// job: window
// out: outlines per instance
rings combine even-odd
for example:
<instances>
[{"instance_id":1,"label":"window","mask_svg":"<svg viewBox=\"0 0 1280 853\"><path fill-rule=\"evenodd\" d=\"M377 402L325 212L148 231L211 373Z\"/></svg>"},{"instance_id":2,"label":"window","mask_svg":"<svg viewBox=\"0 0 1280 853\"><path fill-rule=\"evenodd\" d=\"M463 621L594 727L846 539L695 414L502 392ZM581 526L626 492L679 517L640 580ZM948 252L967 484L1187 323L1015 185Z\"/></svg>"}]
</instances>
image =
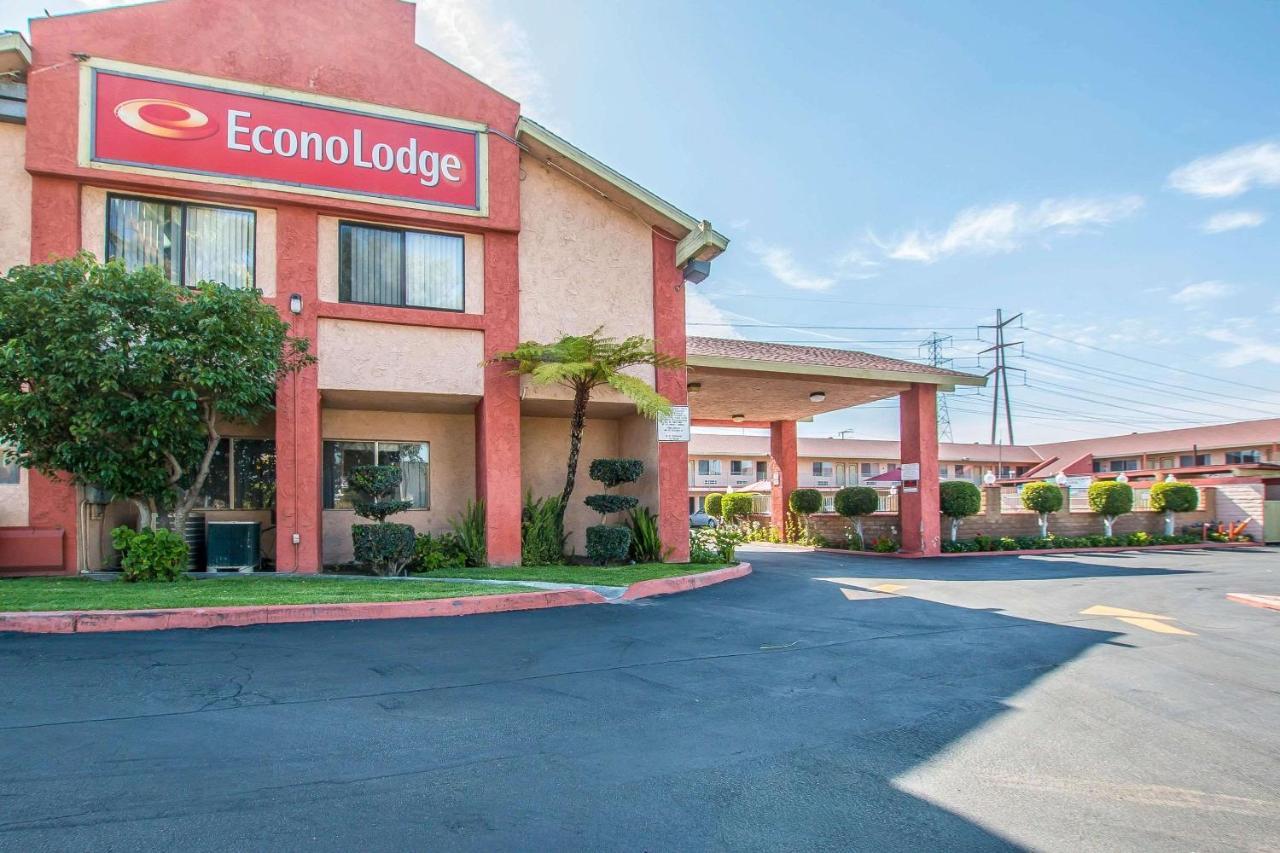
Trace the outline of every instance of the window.
<instances>
[{"instance_id":1,"label":"window","mask_svg":"<svg viewBox=\"0 0 1280 853\"><path fill-rule=\"evenodd\" d=\"M720 476L722 468L720 460L711 460L703 459L697 461L697 472L699 476Z\"/></svg>"},{"instance_id":2,"label":"window","mask_svg":"<svg viewBox=\"0 0 1280 853\"><path fill-rule=\"evenodd\" d=\"M1210 454L1191 454L1187 455L1183 455L1179 457L1179 467L1189 467L1208 466L1212 464Z\"/></svg>"},{"instance_id":3,"label":"window","mask_svg":"<svg viewBox=\"0 0 1280 853\"><path fill-rule=\"evenodd\" d=\"M130 271L149 266L158 266L173 283L192 286L202 281L215 281L234 288L253 288L255 283L255 212L247 210L109 195L107 209L107 234L106 255L108 259L122 259Z\"/></svg>"},{"instance_id":4,"label":"window","mask_svg":"<svg viewBox=\"0 0 1280 853\"><path fill-rule=\"evenodd\" d=\"M266 439L221 439L211 461L209 472L196 505L197 509L211 510L230 509L252 510L273 508L275 499L275 441Z\"/></svg>"},{"instance_id":5,"label":"window","mask_svg":"<svg viewBox=\"0 0 1280 853\"><path fill-rule=\"evenodd\" d=\"M743 476L747 475L751 463L746 461L736 460L732 460L730 463L730 476Z\"/></svg>"},{"instance_id":6,"label":"window","mask_svg":"<svg viewBox=\"0 0 1280 853\"><path fill-rule=\"evenodd\" d=\"M399 466L402 474L399 499L411 501L413 509L426 509L430 507L429 472L429 444L416 442L372 441L324 441L324 509L350 509L349 484L350 473L356 466L378 464Z\"/></svg>"},{"instance_id":7,"label":"window","mask_svg":"<svg viewBox=\"0 0 1280 853\"><path fill-rule=\"evenodd\" d=\"M768 470L768 463L765 461L757 461L755 464L755 479L758 481L763 481L769 479Z\"/></svg>"},{"instance_id":8,"label":"window","mask_svg":"<svg viewBox=\"0 0 1280 853\"><path fill-rule=\"evenodd\" d=\"M340 301L348 302L461 311L464 306L464 241L461 236L341 223L339 238Z\"/></svg>"},{"instance_id":9,"label":"window","mask_svg":"<svg viewBox=\"0 0 1280 853\"><path fill-rule=\"evenodd\" d=\"M961 479L965 478L967 474L966 466L961 464L956 464L954 467L954 478Z\"/></svg>"},{"instance_id":10,"label":"window","mask_svg":"<svg viewBox=\"0 0 1280 853\"><path fill-rule=\"evenodd\" d=\"M1107 469L1111 472L1122 472L1138 470L1139 466L1138 460L1130 459L1114 459L1109 461Z\"/></svg>"},{"instance_id":11,"label":"window","mask_svg":"<svg viewBox=\"0 0 1280 853\"><path fill-rule=\"evenodd\" d=\"M1226 454L1226 464L1244 464L1257 463L1262 461L1261 451L1257 450L1244 450L1240 451L1228 451Z\"/></svg>"},{"instance_id":12,"label":"window","mask_svg":"<svg viewBox=\"0 0 1280 853\"><path fill-rule=\"evenodd\" d=\"M873 463L865 462L860 463L860 473L861 477L869 477L873 476Z\"/></svg>"},{"instance_id":13,"label":"window","mask_svg":"<svg viewBox=\"0 0 1280 853\"><path fill-rule=\"evenodd\" d=\"M833 467L832 463L826 462L812 462L812 477L829 478L833 476Z\"/></svg>"},{"instance_id":14,"label":"window","mask_svg":"<svg viewBox=\"0 0 1280 853\"><path fill-rule=\"evenodd\" d=\"M20 483L21 479L21 470L19 465L15 462L0 462L0 485L15 485Z\"/></svg>"}]
</instances>

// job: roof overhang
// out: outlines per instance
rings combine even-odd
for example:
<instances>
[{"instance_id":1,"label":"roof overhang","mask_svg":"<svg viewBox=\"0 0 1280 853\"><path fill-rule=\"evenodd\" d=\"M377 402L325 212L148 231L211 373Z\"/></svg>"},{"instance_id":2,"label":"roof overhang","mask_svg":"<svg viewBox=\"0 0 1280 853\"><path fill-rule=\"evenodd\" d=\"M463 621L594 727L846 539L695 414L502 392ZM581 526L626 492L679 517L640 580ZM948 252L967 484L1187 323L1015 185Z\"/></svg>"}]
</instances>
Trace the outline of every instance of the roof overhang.
<instances>
[{"instance_id":1,"label":"roof overhang","mask_svg":"<svg viewBox=\"0 0 1280 853\"><path fill-rule=\"evenodd\" d=\"M0 75L6 75L10 78L25 74L32 61L31 48L22 34L11 31L0 32Z\"/></svg>"},{"instance_id":2,"label":"roof overhang","mask_svg":"<svg viewBox=\"0 0 1280 853\"><path fill-rule=\"evenodd\" d=\"M714 230L708 221L696 219L583 151L534 121L522 116L516 126L516 141L532 156L564 172L603 197L629 211L651 226L668 234L677 240L675 265L682 267L690 260L711 261L728 247L729 239Z\"/></svg>"},{"instance_id":3,"label":"roof overhang","mask_svg":"<svg viewBox=\"0 0 1280 853\"><path fill-rule=\"evenodd\" d=\"M692 355L686 360L690 368L709 368L783 374L813 378L827 377L845 379L857 379L881 382L937 385L939 391L953 391L957 385L974 386L986 386L986 378L982 376L955 374L942 374L924 371L890 370L785 362L773 362L754 359L719 356Z\"/></svg>"}]
</instances>

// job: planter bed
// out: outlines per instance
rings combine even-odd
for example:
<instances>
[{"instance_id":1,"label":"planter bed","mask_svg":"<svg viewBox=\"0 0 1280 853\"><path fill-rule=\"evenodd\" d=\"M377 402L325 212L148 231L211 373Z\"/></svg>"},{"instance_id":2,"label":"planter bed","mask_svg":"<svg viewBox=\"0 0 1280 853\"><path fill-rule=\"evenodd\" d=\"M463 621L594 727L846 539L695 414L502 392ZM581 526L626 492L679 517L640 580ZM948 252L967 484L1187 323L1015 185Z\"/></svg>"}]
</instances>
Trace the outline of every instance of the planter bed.
<instances>
[{"instance_id":1,"label":"planter bed","mask_svg":"<svg viewBox=\"0 0 1280 853\"><path fill-rule=\"evenodd\" d=\"M1013 556L1044 554L1080 554L1137 551L1187 550L1248 547L1263 547L1261 542L1200 542L1198 543L1151 545L1141 546L1136 545L1030 549L953 552L928 555L927 558L964 558L968 557ZM919 553L894 552L884 553L828 548L816 548L818 552L864 557L883 557L909 559L923 559L927 556Z\"/></svg>"}]
</instances>

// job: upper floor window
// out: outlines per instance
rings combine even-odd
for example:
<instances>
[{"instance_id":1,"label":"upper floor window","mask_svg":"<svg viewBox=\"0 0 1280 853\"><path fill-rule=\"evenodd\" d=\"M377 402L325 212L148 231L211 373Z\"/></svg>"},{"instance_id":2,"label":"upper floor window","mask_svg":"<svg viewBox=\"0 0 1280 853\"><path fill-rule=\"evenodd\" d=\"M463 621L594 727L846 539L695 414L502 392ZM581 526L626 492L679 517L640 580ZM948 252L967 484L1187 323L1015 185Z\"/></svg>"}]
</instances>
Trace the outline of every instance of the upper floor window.
<instances>
[{"instance_id":1,"label":"upper floor window","mask_svg":"<svg viewBox=\"0 0 1280 853\"><path fill-rule=\"evenodd\" d=\"M344 302L462 311L464 306L464 241L461 236L414 231L348 223L341 223L339 237L339 299Z\"/></svg>"},{"instance_id":2,"label":"upper floor window","mask_svg":"<svg viewBox=\"0 0 1280 853\"><path fill-rule=\"evenodd\" d=\"M834 472L834 467L832 463L828 462L812 462L812 476L829 478L833 476Z\"/></svg>"},{"instance_id":3,"label":"upper floor window","mask_svg":"<svg viewBox=\"0 0 1280 853\"><path fill-rule=\"evenodd\" d=\"M722 470L721 465L721 461L717 459L707 460L709 459L702 459L697 461L697 474L700 476L719 476Z\"/></svg>"},{"instance_id":4,"label":"upper floor window","mask_svg":"<svg viewBox=\"0 0 1280 853\"><path fill-rule=\"evenodd\" d=\"M758 481L768 480L768 463L765 461L757 461L755 464L755 476Z\"/></svg>"},{"instance_id":5,"label":"upper floor window","mask_svg":"<svg viewBox=\"0 0 1280 853\"><path fill-rule=\"evenodd\" d=\"M1113 459L1108 462L1108 467L1110 472L1118 472L1135 471L1139 469L1139 461L1135 459Z\"/></svg>"},{"instance_id":6,"label":"upper floor window","mask_svg":"<svg viewBox=\"0 0 1280 853\"><path fill-rule=\"evenodd\" d=\"M1262 455L1259 450L1255 450L1228 451L1226 454L1226 464L1243 464L1258 463L1262 461Z\"/></svg>"},{"instance_id":7,"label":"upper floor window","mask_svg":"<svg viewBox=\"0 0 1280 853\"><path fill-rule=\"evenodd\" d=\"M147 199L112 195L107 198L107 259L121 259L130 271L147 266L157 266L176 284L193 286L202 281L215 281L234 288L252 288L255 282L255 256L256 218L253 210L208 206L175 201Z\"/></svg>"},{"instance_id":8,"label":"upper floor window","mask_svg":"<svg viewBox=\"0 0 1280 853\"><path fill-rule=\"evenodd\" d=\"M1208 466L1212 464L1210 454L1191 454L1187 455L1183 455L1179 457L1179 467L1187 467Z\"/></svg>"},{"instance_id":9,"label":"upper floor window","mask_svg":"<svg viewBox=\"0 0 1280 853\"><path fill-rule=\"evenodd\" d=\"M743 476L747 475L752 463L749 461L735 460L731 460L730 465L730 476Z\"/></svg>"}]
</instances>

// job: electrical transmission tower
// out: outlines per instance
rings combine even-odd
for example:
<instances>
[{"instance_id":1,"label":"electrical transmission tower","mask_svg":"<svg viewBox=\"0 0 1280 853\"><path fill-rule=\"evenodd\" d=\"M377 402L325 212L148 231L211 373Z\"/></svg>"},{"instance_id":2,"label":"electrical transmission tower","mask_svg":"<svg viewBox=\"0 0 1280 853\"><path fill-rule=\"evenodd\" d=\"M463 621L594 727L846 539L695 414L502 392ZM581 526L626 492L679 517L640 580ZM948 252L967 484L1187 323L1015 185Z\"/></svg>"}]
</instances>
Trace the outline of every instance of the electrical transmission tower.
<instances>
[{"instance_id":1,"label":"electrical transmission tower","mask_svg":"<svg viewBox=\"0 0 1280 853\"><path fill-rule=\"evenodd\" d=\"M997 309L995 325L979 326L979 329L993 329L995 333L994 345L982 351L978 355L994 352L995 366L985 375L994 377L994 392L992 412L991 444L997 443L997 429L1002 396L1003 398L1008 439L1010 444L1015 443L1013 426L1008 374L1009 369L1005 352L1008 347L1020 345L1021 341L1005 342L1005 328L1022 317L1021 312L1005 320L1002 309Z\"/></svg>"},{"instance_id":2,"label":"electrical transmission tower","mask_svg":"<svg viewBox=\"0 0 1280 853\"><path fill-rule=\"evenodd\" d=\"M940 336L937 332L933 332L930 338L920 344L923 358L927 359L931 366L947 368L951 367L953 359L942 356L942 349L952 341L952 336ZM949 442L954 441L946 394L939 394L937 400L937 428L939 440Z\"/></svg>"}]
</instances>

